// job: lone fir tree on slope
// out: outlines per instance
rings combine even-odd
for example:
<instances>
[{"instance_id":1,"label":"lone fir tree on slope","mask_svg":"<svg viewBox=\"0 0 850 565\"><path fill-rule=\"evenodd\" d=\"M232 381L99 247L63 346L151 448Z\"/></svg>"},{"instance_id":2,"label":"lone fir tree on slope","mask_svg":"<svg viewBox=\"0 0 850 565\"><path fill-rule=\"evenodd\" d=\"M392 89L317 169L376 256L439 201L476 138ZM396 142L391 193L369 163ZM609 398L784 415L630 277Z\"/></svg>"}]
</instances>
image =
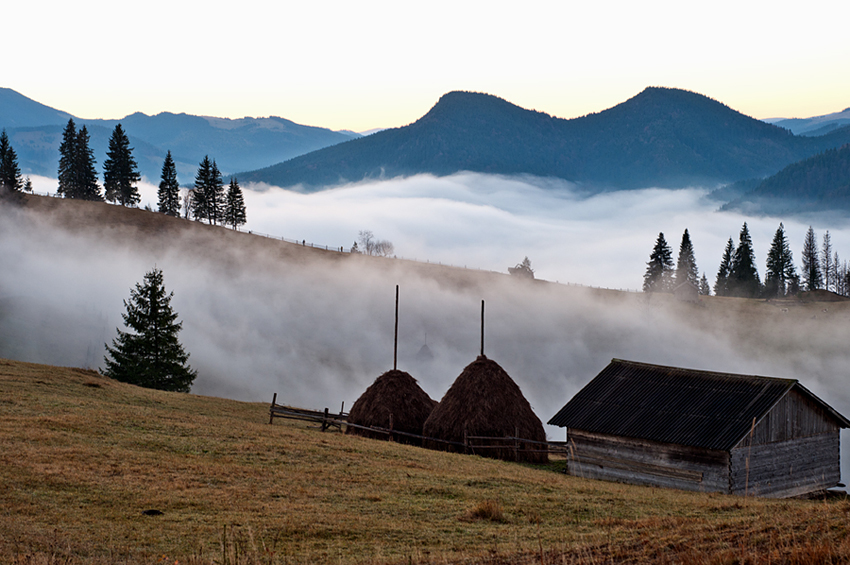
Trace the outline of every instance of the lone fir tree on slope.
<instances>
[{"instance_id":1,"label":"lone fir tree on slope","mask_svg":"<svg viewBox=\"0 0 850 565\"><path fill-rule=\"evenodd\" d=\"M170 305L173 293L166 294L161 270L155 268L144 276L144 284L131 289L130 302L124 301L126 313L122 314L125 325L135 333L118 331L118 337L113 340L113 347L106 346L107 355L104 359L106 366L105 375L120 381L149 388L188 393L197 373L186 364L189 356L178 341L177 336L182 327Z\"/></svg>"}]
</instances>

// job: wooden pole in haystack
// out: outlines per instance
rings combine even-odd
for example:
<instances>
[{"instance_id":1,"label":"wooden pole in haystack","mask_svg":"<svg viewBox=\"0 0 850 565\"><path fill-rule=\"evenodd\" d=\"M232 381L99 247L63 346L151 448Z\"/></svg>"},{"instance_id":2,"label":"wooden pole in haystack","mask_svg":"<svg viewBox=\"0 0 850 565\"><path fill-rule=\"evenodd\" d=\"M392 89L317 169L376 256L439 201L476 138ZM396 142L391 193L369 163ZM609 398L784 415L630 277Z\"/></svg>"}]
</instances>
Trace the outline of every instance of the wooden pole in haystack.
<instances>
[{"instance_id":1,"label":"wooden pole in haystack","mask_svg":"<svg viewBox=\"0 0 850 565\"><path fill-rule=\"evenodd\" d=\"M393 369L397 371L397 356L398 334L398 316L399 298L399 285L396 285L395 317L394 345L394 358Z\"/></svg>"},{"instance_id":2,"label":"wooden pole in haystack","mask_svg":"<svg viewBox=\"0 0 850 565\"><path fill-rule=\"evenodd\" d=\"M484 357L484 312L485 304L482 298L481 307L481 340L480 355Z\"/></svg>"}]
</instances>

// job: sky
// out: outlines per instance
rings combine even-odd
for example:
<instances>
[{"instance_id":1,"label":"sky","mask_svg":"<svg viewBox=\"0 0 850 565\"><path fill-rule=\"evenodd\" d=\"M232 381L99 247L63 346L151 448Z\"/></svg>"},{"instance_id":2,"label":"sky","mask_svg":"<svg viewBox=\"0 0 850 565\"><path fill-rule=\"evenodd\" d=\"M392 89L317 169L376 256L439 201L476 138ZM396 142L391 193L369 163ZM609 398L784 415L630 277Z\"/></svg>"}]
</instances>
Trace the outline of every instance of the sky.
<instances>
[{"instance_id":1,"label":"sky","mask_svg":"<svg viewBox=\"0 0 850 565\"><path fill-rule=\"evenodd\" d=\"M529 1L520 6L479 1L390 2L385 0L292 2L151 0L132 4L94 0L71 2L34 0L4 5L4 44L16 46L4 63L2 84L40 102L82 118L119 118L136 111L152 114L165 111L234 118L279 115L303 124L358 131L407 125L426 113L442 94L457 89L494 94L522 106L566 119L605 109L630 98L648 86L678 87L702 93L756 118L807 117L837 112L850 106L850 42L846 41L846 23L850 18L850 3L837 1L684 3L664 0L579 2Z\"/></svg>"}]
</instances>

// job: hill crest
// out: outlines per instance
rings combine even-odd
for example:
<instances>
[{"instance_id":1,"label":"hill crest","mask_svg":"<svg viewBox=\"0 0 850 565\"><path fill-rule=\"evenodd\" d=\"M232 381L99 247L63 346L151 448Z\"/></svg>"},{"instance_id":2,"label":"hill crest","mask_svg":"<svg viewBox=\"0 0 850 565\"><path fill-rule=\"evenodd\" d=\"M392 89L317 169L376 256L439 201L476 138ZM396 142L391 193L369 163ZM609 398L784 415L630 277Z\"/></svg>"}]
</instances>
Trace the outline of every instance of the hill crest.
<instances>
[{"instance_id":1,"label":"hill crest","mask_svg":"<svg viewBox=\"0 0 850 565\"><path fill-rule=\"evenodd\" d=\"M630 99L607 110L572 119L557 118L538 111L524 109L494 95L456 90L443 95L427 113L411 124L324 149L256 171L240 173L239 178L245 182L262 182L283 187L299 185L307 191L366 179L385 178L423 173L442 175L463 171L503 174L528 174L561 178L582 184L593 190L641 188L651 186L673 188L769 175L790 163L850 139L850 133L820 138L799 138L784 129L747 116L701 94L675 88L649 87Z\"/></svg>"}]
</instances>

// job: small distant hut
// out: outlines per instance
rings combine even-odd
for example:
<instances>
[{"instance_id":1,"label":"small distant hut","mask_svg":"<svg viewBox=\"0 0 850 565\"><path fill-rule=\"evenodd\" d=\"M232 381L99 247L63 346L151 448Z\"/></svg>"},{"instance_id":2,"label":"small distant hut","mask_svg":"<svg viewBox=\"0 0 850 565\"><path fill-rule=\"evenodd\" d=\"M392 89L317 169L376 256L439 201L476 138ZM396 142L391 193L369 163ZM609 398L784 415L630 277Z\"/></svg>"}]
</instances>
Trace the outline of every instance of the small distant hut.
<instances>
[{"instance_id":1,"label":"small distant hut","mask_svg":"<svg viewBox=\"0 0 850 565\"><path fill-rule=\"evenodd\" d=\"M699 288L691 281L685 281L674 288L673 293L678 301L685 302L698 303L700 300Z\"/></svg>"},{"instance_id":2,"label":"small distant hut","mask_svg":"<svg viewBox=\"0 0 850 565\"><path fill-rule=\"evenodd\" d=\"M419 435L423 435L423 425L437 403L422 390L415 379L407 372L393 369L379 376L356 401L349 412L348 420L350 424ZM389 434L348 426L345 433L378 439L390 439ZM421 440L398 434L393 434L392 439L399 442L417 445L421 445Z\"/></svg>"},{"instance_id":3,"label":"small distant hut","mask_svg":"<svg viewBox=\"0 0 850 565\"><path fill-rule=\"evenodd\" d=\"M546 442L543 426L518 386L502 367L482 354L463 370L424 424L424 435L429 438L462 443L467 436L495 437L515 437L535 441ZM547 463L548 456L543 445L519 442L518 449L502 440L474 453L484 456L512 461ZM426 447L462 452L465 448L426 440ZM485 440L474 440L469 443L484 445Z\"/></svg>"}]
</instances>

